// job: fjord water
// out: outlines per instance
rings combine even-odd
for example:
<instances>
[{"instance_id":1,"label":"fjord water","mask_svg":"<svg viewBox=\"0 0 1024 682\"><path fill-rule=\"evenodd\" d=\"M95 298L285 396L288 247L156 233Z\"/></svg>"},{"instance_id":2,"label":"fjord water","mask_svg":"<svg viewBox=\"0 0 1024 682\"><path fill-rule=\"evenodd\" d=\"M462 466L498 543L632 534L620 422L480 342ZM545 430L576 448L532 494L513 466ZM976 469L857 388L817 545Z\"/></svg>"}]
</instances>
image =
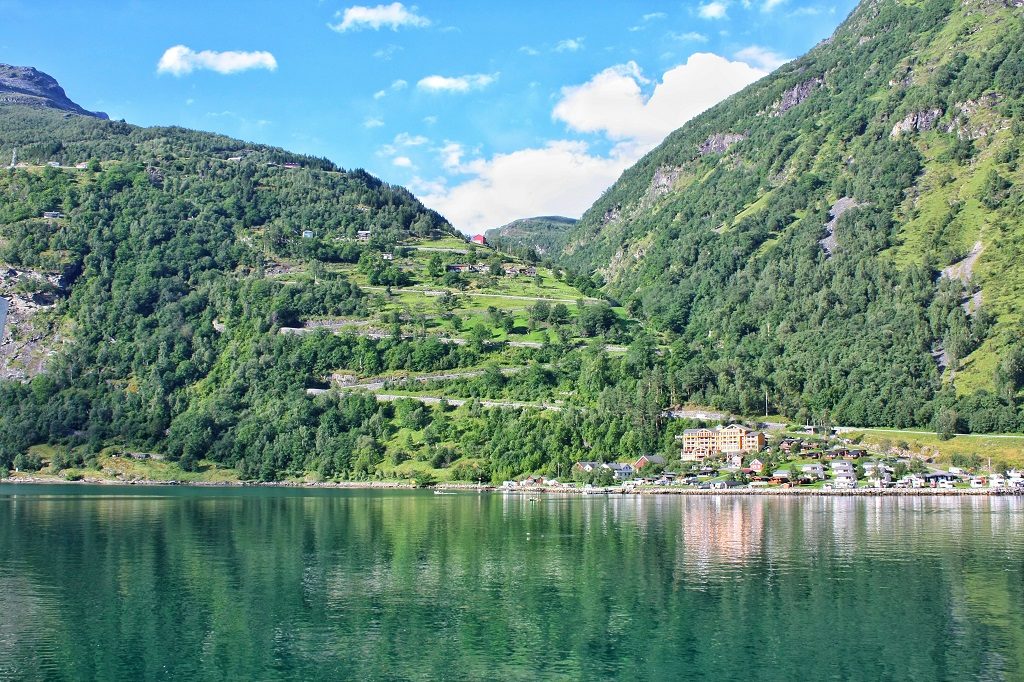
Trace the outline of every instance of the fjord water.
<instances>
[{"instance_id":1,"label":"fjord water","mask_svg":"<svg viewBox=\"0 0 1024 682\"><path fill-rule=\"evenodd\" d=\"M144 488L0 485L0 678L5 679L759 679L1024 679L1024 503L1012 498L810 498L631 496L528 497L470 493L440 496L418 491Z\"/></svg>"}]
</instances>

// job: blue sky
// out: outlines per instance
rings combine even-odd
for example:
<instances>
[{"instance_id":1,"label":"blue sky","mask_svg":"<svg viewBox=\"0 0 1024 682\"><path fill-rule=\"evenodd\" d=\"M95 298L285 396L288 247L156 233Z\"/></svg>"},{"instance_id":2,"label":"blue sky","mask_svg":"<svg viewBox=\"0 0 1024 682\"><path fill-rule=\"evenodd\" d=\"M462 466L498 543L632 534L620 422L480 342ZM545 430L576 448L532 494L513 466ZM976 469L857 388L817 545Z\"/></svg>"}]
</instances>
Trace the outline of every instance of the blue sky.
<instances>
[{"instance_id":1,"label":"blue sky","mask_svg":"<svg viewBox=\"0 0 1024 682\"><path fill-rule=\"evenodd\" d=\"M366 3L309 0L222 2L0 0L0 62L34 66L56 77L79 105L142 125L173 124L213 131L329 158L347 168L362 167L390 182L405 185L464 231L472 232L530 215L560 214L578 217L622 171L686 120L827 37L855 6L854 0L708 0L689 2L639 2L569 1Z\"/></svg>"}]
</instances>

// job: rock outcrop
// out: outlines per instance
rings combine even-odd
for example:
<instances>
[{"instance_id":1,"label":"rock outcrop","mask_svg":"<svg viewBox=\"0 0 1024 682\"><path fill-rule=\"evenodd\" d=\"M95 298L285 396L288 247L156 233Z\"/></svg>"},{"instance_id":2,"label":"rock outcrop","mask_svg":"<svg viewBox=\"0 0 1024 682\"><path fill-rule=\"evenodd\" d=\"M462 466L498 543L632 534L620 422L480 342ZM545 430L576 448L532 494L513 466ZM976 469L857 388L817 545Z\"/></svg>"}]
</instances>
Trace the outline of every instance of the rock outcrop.
<instances>
[{"instance_id":1,"label":"rock outcrop","mask_svg":"<svg viewBox=\"0 0 1024 682\"><path fill-rule=\"evenodd\" d=\"M770 112L770 116L781 116L791 109L806 101L812 94L824 84L824 79L821 77L817 77L798 84L783 92L781 98L772 105Z\"/></svg>"},{"instance_id":2,"label":"rock outcrop","mask_svg":"<svg viewBox=\"0 0 1024 682\"><path fill-rule=\"evenodd\" d=\"M1003 100L1003 95L997 92L985 94L976 100L967 100L963 102L957 102L952 109L953 114L951 122L943 129L947 132L953 133L962 139L981 139L1009 126L1009 121L994 110L996 106Z\"/></svg>"},{"instance_id":3,"label":"rock outcrop","mask_svg":"<svg viewBox=\"0 0 1024 682\"><path fill-rule=\"evenodd\" d=\"M0 64L0 104L12 104L40 108L55 109L75 114L103 119L109 119L105 113L88 111L69 99L57 81L49 75L31 67L23 67Z\"/></svg>"},{"instance_id":4,"label":"rock outcrop","mask_svg":"<svg viewBox=\"0 0 1024 682\"><path fill-rule=\"evenodd\" d=\"M934 129L938 120L942 117L943 113L942 109L938 108L909 113L902 120L895 124L890 134L890 138L896 138L906 134L928 131Z\"/></svg>"},{"instance_id":5,"label":"rock outcrop","mask_svg":"<svg viewBox=\"0 0 1024 682\"><path fill-rule=\"evenodd\" d=\"M720 154L725 152L733 145L748 138L745 134L731 133L717 133L708 137L704 142L699 145L698 150L700 155L704 156L712 154Z\"/></svg>"},{"instance_id":6,"label":"rock outcrop","mask_svg":"<svg viewBox=\"0 0 1024 682\"><path fill-rule=\"evenodd\" d=\"M648 194L652 198L656 198L664 195L671 191L673 187L678 180L683 171L682 167L663 166L657 168L652 179Z\"/></svg>"},{"instance_id":7,"label":"rock outcrop","mask_svg":"<svg viewBox=\"0 0 1024 682\"><path fill-rule=\"evenodd\" d=\"M846 212L861 205L854 199L850 197L842 197L837 200L830 209L829 214L829 220L825 225L826 236L823 239L819 240L819 244L828 256L831 257L839 245L835 232L839 220Z\"/></svg>"}]
</instances>

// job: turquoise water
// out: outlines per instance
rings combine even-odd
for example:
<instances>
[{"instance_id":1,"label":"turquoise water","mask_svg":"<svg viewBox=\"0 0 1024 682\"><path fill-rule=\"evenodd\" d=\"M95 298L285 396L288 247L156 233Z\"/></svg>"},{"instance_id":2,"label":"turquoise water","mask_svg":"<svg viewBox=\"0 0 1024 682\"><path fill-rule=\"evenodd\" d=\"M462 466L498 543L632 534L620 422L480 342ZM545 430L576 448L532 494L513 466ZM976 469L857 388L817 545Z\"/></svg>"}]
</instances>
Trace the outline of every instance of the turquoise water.
<instances>
[{"instance_id":1,"label":"turquoise water","mask_svg":"<svg viewBox=\"0 0 1024 682\"><path fill-rule=\"evenodd\" d=\"M1005 498L920 498L582 497L541 499L474 493L438 496L418 491L323 491L0 485L0 679L662 679L1024 680L1024 500Z\"/></svg>"}]
</instances>

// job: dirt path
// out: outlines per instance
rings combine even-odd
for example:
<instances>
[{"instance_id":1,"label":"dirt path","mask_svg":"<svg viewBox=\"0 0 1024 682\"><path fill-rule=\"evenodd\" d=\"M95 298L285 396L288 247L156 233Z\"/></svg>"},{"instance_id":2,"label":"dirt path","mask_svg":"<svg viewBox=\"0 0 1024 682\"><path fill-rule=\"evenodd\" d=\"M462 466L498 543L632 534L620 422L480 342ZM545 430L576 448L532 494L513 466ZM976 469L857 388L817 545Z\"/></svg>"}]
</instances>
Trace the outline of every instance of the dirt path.
<instances>
[{"instance_id":1,"label":"dirt path","mask_svg":"<svg viewBox=\"0 0 1024 682\"><path fill-rule=\"evenodd\" d=\"M372 393L378 402L391 402L403 399L411 399L427 404L439 404L444 401L451 405L458 407L463 405L473 399L456 398L445 396L408 395L377 393ZM511 408L520 409L530 408L554 411L561 411L563 407L542 403L532 403L526 402L479 399L480 404L485 407ZM307 388L306 393L314 396L326 393L334 389L327 389Z\"/></svg>"},{"instance_id":2,"label":"dirt path","mask_svg":"<svg viewBox=\"0 0 1024 682\"><path fill-rule=\"evenodd\" d=\"M575 303L577 299L572 299L502 294L497 294L477 292L453 292L460 296L477 297L527 301L542 301L562 303ZM420 289L412 288L392 288L391 292L421 294L430 297L438 297L444 295L449 290ZM362 290L373 291L386 291L386 287L374 286L362 286ZM590 302L598 302L602 299L584 297L581 299Z\"/></svg>"},{"instance_id":3,"label":"dirt path","mask_svg":"<svg viewBox=\"0 0 1024 682\"><path fill-rule=\"evenodd\" d=\"M386 384L407 381L411 382L424 383L431 381L443 381L482 376L486 370L453 371L407 376L400 376L376 378L364 381L348 386L340 386L338 390L363 389L374 391L383 389ZM498 370L505 376L510 376L525 371L526 367L503 367Z\"/></svg>"}]
</instances>

